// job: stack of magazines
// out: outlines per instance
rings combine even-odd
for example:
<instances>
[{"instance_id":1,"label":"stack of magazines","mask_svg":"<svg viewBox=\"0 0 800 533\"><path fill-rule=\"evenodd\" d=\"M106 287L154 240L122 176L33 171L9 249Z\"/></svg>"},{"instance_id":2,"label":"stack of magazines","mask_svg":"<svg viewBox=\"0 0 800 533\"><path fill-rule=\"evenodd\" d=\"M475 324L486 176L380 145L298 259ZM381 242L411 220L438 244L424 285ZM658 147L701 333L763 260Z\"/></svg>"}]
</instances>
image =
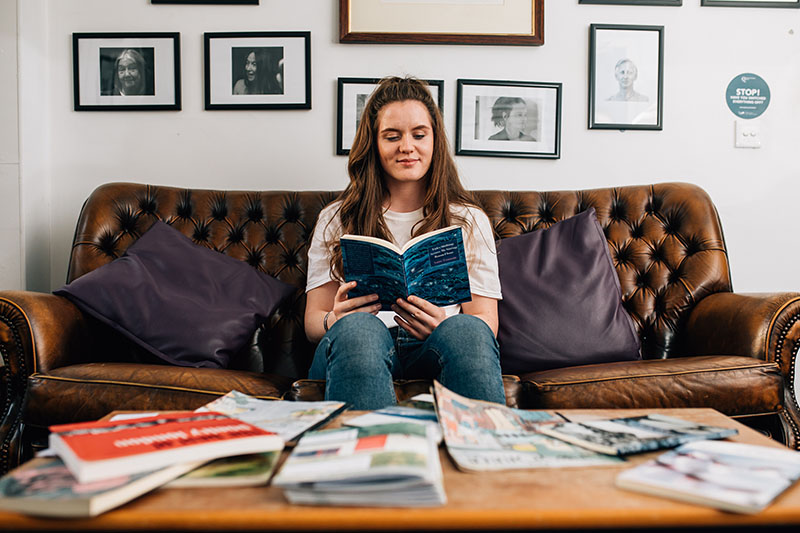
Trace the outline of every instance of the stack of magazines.
<instances>
[{"instance_id":1,"label":"stack of magazines","mask_svg":"<svg viewBox=\"0 0 800 533\"><path fill-rule=\"evenodd\" d=\"M294 504L411 507L434 506L446 504L436 435L424 425L402 422L390 424L342 428L305 433L273 480L275 485L284 489L285 497Z\"/></svg>"}]
</instances>

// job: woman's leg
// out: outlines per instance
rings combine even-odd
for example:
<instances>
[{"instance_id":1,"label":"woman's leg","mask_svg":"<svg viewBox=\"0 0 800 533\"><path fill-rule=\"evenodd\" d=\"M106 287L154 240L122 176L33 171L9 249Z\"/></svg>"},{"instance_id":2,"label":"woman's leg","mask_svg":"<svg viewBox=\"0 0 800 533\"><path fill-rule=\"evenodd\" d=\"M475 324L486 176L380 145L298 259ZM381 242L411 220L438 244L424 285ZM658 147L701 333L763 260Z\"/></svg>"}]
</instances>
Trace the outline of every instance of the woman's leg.
<instances>
[{"instance_id":1,"label":"woman's leg","mask_svg":"<svg viewBox=\"0 0 800 533\"><path fill-rule=\"evenodd\" d=\"M347 315L336 321L320 342L316 350L309 374L309 379L326 379L325 399L350 403L354 409L363 410L379 409L396 403L392 374L395 358L394 342L388 328L376 316L360 312Z\"/></svg>"},{"instance_id":2,"label":"woman's leg","mask_svg":"<svg viewBox=\"0 0 800 533\"><path fill-rule=\"evenodd\" d=\"M419 351L407 359L401 358L408 376L435 377L447 388L461 395L471 398L505 404L505 397L499 358L499 348L496 339L488 325L482 319L466 314L458 314L448 318L439 325L422 345Z\"/></svg>"}]
</instances>

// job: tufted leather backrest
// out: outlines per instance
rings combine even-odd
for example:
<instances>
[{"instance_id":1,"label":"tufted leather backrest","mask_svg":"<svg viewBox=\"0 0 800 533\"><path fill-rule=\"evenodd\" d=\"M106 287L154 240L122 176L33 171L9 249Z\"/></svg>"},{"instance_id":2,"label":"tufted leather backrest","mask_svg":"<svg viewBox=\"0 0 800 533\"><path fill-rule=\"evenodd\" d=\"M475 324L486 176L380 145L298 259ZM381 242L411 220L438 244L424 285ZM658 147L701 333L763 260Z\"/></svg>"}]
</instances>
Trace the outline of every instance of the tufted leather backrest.
<instances>
[{"instance_id":1,"label":"tufted leather backrest","mask_svg":"<svg viewBox=\"0 0 800 533\"><path fill-rule=\"evenodd\" d=\"M292 377L305 377L314 350L302 331L308 243L319 211L336 197L337 192L243 191L201 190L114 182L99 187L88 197L80 215L73 243L67 282L118 258L157 218L178 229L195 242L243 261L298 288L295 295L257 334L247 356L242 356L250 370L268 371ZM489 216L498 239L544 228L593 206L608 239L610 250L621 282L624 306L630 313L641 336L643 356L650 359L681 355L681 331L688 312L699 300L714 292L731 292L730 275L722 229L713 203L702 189L684 182L576 191L475 191L475 196Z\"/></svg>"}]
</instances>

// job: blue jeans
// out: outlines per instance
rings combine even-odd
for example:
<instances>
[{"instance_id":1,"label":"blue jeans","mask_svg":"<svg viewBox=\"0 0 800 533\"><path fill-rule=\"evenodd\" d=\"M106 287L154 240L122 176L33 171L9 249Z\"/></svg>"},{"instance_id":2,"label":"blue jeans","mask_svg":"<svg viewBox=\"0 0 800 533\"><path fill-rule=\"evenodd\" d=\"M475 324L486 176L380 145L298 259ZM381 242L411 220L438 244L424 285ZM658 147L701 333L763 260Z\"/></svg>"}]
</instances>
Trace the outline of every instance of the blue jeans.
<instances>
[{"instance_id":1,"label":"blue jeans","mask_svg":"<svg viewBox=\"0 0 800 533\"><path fill-rule=\"evenodd\" d=\"M344 316L336 321L318 344L309 373L309 379L326 379L325 400L347 401L354 409L365 410L379 409L397 403L392 379L436 379L450 390L467 397L505 404L505 397L499 359L498 344L489 326L479 318L464 314L454 315L443 321L424 342L411 337L403 328L389 328L373 314L359 312Z\"/></svg>"}]
</instances>

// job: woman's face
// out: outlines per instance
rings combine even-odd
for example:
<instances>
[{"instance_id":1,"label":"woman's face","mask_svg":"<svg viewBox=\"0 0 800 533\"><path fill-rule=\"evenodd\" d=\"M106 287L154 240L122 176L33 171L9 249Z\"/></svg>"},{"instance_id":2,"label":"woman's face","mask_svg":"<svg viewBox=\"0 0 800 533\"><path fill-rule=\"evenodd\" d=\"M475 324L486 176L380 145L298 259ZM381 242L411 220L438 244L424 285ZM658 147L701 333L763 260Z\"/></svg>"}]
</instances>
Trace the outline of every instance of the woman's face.
<instances>
[{"instance_id":1,"label":"woman's face","mask_svg":"<svg viewBox=\"0 0 800 533\"><path fill-rule=\"evenodd\" d=\"M434 136L431 119L427 109L421 102L414 100L405 100L388 104L379 111L377 118L377 141L381 165L384 171L385 179L400 182L417 182L425 177L430 167L434 144Z\"/></svg>"},{"instance_id":2,"label":"woman's face","mask_svg":"<svg viewBox=\"0 0 800 533\"><path fill-rule=\"evenodd\" d=\"M515 103L505 118L505 128L509 134L509 138L515 138L524 130L527 124L527 106L522 103Z\"/></svg>"},{"instance_id":3,"label":"woman's face","mask_svg":"<svg viewBox=\"0 0 800 533\"><path fill-rule=\"evenodd\" d=\"M246 58L245 69L245 73L246 77L249 82L253 82L255 80L257 68L255 53L251 52Z\"/></svg>"},{"instance_id":4,"label":"woman's face","mask_svg":"<svg viewBox=\"0 0 800 533\"><path fill-rule=\"evenodd\" d=\"M136 94L141 80L141 74L139 66L135 60L129 57L125 56L118 63L117 74L120 88L124 94Z\"/></svg>"}]
</instances>

